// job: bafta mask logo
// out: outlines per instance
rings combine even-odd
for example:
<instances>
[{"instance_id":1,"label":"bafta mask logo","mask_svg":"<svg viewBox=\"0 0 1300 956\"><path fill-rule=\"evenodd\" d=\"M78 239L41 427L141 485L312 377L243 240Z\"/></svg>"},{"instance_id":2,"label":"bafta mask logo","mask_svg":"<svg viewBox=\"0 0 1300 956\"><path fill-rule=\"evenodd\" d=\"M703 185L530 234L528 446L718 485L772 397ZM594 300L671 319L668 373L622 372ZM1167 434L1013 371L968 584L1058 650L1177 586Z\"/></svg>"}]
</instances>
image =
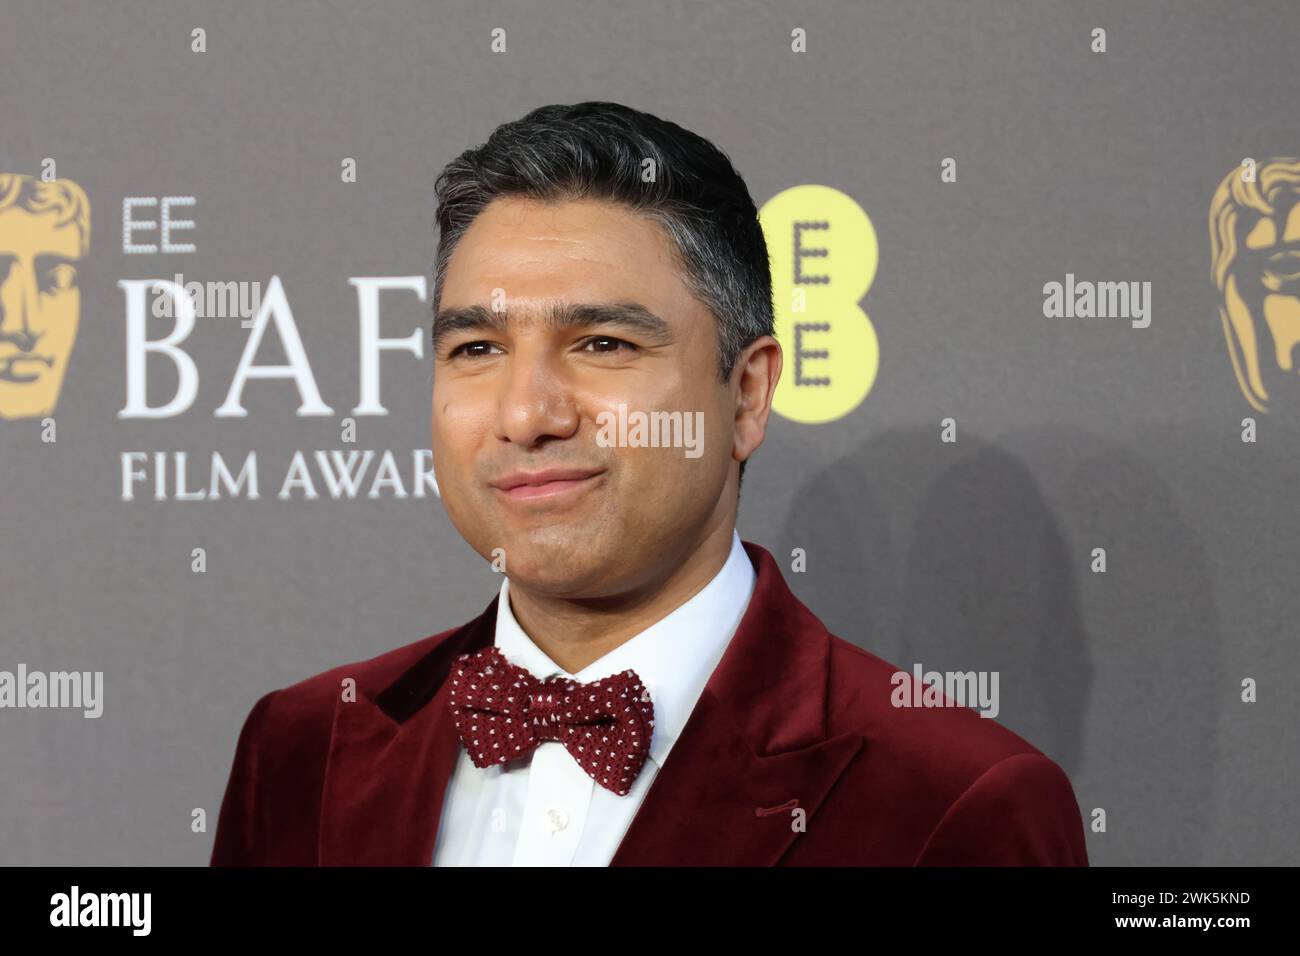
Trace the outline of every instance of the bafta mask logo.
<instances>
[{"instance_id":1,"label":"bafta mask logo","mask_svg":"<svg viewBox=\"0 0 1300 956\"><path fill-rule=\"evenodd\" d=\"M1227 175L1216 189L1209 212L1213 279L1220 295L1219 309L1232 365L1243 397L1258 411L1265 412L1281 405L1291 412L1300 412L1300 372L1295 351L1300 335L1300 159L1287 157L1270 160L1257 166L1253 182L1245 174L1254 164L1246 164Z\"/></svg>"},{"instance_id":2,"label":"bafta mask logo","mask_svg":"<svg viewBox=\"0 0 1300 956\"><path fill-rule=\"evenodd\" d=\"M44 181L25 175L0 173L0 419L13 419L44 416L54 412L79 326L80 300L77 263L87 254L90 236L90 206L82 188L69 180Z\"/></svg>"}]
</instances>

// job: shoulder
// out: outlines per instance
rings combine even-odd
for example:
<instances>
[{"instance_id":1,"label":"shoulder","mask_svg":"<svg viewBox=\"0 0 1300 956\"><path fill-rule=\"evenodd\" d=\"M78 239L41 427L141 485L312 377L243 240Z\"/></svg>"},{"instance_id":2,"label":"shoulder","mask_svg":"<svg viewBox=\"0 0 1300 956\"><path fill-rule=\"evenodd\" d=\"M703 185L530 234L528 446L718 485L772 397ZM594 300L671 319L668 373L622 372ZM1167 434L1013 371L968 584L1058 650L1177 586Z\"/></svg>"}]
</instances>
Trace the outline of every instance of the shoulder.
<instances>
[{"instance_id":1,"label":"shoulder","mask_svg":"<svg viewBox=\"0 0 1300 956\"><path fill-rule=\"evenodd\" d=\"M454 627L370 658L339 665L267 694L256 702L247 721L280 733L317 735L323 732L328 736L336 703L343 691L345 681L353 681L358 697L373 697L428 654L459 631L461 627Z\"/></svg>"},{"instance_id":2,"label":"shoulder","mask_svg":"<svg viewBox=\"0 0 1300 956\"><path fill-rule=\"evenodd\" d=\"M1035 746L994 719L944 697L945 706L913 706L913 673L834 635L830 635L827 736L858 732L864 744L837 788L840 812L847 813L868 811L890 822L891 831L870 836L879 846L890 846L889 859L901 863L1086 863L1081 817L1071 783L1062 769Z\"/></svg>"},{"instance_id":3,"label":"shoulder","mask_svg":"<svg viewBox=\"0 0 1300 956\"><path fill-rule=\"evenodd\" d=\"M912 706L914 681L911 669L897 666L831 633L828 699L828 735L856 730L896 751L900 759L942 764L959 775L979 774L1003 758L1020 754L1041 754L1032 744L991 718L983 716L970 706L956 706L945 697L946 706Z\"/></svg>"}]
</instances>

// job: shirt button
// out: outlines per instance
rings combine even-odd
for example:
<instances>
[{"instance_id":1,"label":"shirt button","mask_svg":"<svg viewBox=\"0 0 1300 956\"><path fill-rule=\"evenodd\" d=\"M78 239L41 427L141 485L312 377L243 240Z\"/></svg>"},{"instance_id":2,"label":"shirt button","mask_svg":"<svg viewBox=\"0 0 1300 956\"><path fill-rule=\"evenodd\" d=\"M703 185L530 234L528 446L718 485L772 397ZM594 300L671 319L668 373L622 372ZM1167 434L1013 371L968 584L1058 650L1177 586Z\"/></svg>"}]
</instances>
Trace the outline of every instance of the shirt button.
<instances>
[{"instance_id":1,"label":"shirt button","mask_svg":"<svg viewBox=\"0 0 1300 956\"><path fill-rule=\"evenodd\" d=\"M547 817L550 828L555 832L562 830L566 827L569 821L568 815L562 809L556 808L552 808L547 811Z\"/></svg>"}]
</instances>

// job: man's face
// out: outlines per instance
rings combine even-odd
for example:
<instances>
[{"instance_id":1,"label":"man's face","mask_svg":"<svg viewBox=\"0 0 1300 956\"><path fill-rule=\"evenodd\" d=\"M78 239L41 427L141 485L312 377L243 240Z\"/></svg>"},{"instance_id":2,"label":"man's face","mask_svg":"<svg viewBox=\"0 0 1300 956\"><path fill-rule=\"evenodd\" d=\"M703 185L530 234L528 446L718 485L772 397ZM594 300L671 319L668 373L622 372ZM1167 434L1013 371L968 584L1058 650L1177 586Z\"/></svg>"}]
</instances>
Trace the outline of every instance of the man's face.
<instances>
[{"instance_id":1,"label":"man's face","mask_svg":"<svg viewBox=\"0 0 1300 956\"><path fill-rule=\"evenodd\" d=\"M19 418L49 414L55 406L77 332L80 304L75 261L80 258L80 235L75 225L54 226L55 212L35 214L16 206L0 210L0 418Z\"/></svg>"},{"instance_id":2,"label":"man's face","mask_svg":"<svg viewBox=\"0 0 1300 956\"><path fill-rule=\"evenodd\" d=\"M460 320L445 326L436 318L431 447L442 500L455 526L476 551L490 561L501 547L510 580L537 592L566 598L605 597L652 587L734 513L735 495L730 489L735 396L718 378L718 351L714 317L685 287L663 228L618 205L592 199L545 204L513 196L491 202L462 236L446 269L439 319L456 310ZM602 412L617 414L620 403L631 411L703 413L702 455L688 458L681 447L603 447L597 440ZM640 322L612 322L592 314L573 324L546 322L554 308L633 305L647 312ZM551 469L574 469L591 477L511 490L500 487L511 473L536 473ZM465 322L463 309L478 306L488 322Z\"/></svg>"}]
</instances>

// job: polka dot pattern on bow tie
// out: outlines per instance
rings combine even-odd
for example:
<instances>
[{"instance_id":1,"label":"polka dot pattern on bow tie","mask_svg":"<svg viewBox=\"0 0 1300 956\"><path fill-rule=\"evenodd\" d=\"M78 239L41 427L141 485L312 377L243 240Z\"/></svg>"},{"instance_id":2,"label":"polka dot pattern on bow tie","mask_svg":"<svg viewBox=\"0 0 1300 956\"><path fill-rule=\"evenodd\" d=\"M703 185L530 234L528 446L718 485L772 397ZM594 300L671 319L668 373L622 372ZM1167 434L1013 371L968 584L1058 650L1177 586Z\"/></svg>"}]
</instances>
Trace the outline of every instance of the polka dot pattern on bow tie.
<instances>
[{"instance_id":1,"label":"polka dot pattern on bow tie","mask_svg":"<svg viewBox=\"0 0 1300 956\"><path fill-rule=\"evenodd\" d=\"M449 706L457 731L474 764L480 768L528 756L539 743L550 740L561 742L585 772L600 785L621 796L629 792L648 755L654 721L653 700L633 669L588 683L557 677L542 680L510 661L494 645L457 657L452 670Z\"/></svg>"}]
</instances>

